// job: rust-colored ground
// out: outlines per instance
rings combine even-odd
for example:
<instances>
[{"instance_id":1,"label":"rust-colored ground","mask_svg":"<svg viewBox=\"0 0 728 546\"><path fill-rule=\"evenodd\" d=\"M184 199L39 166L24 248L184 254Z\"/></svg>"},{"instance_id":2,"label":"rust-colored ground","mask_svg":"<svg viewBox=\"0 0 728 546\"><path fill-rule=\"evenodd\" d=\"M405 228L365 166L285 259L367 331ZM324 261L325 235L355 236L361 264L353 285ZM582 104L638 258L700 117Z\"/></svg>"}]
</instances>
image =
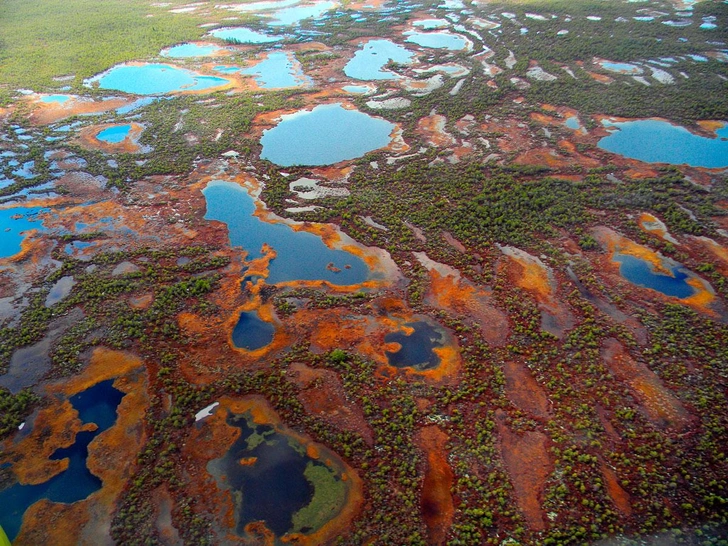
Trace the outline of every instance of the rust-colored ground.
<instances>
[{"instance_id":1,"label":"rust-colored ground","mask_svg":"<svg viewBox=\"0 0 728 546\"><path fill-rule=\"evenodd\" d=\"M543 419L547 419L551 415L550 410L551 405L544 391L531 374L522 364L514 361L507 361L504 365L504 370L506 382L506 392L508 397L515 406L522 410L530 413L536 417Z\"/></svg>"},{"instance_id":2,"label":"rust-colored ground","mask_svg":"<svg viewBox=\"0 0 728 546\"><path fill-rule=\"evenodd\" d=\"M545 523L541 506L543 489L547 478L553 470L553 463L550 459L548 451L548 438L544 433L536 431L530 431L520 434L512 432L506 422L506 415L501 409L496 412L501 454L514 487L519 508L523 514L529 527L537 532L545 529Z\"/></svg>"},{"instance_id":3,"label":"rust-colored ground","mask_svg":"<svg viewBox=\"0 0 728 546\"><path fill-rule=\"evenodd\" d=\"M32 110L29 116L29 120L35 125L48 125L69 117L78 115L99 113L117 109L129 104L134 100L132 99L120 98L114 98L109 100L97 101L85 98L74 98L62 103L55 102L45 103L40 101L40 96L32 95L28 102Z\"/></svg>"},{"instance_id":4,"label":"rust-colored ground","mask_svg":"<svg viewBox=\"0 0 728 546\"><path fill-rule=\"evenodd\" d=\"M453 146L456 142L452 135L445 131L447 120L445 116L437 114L432 115L422 118L418 121L417 130L425 139L428 144L435 147L448 147Z\"/></svg>"},{"instance_id":5,"label":"rust-colored ground","mask_svg":"<svg viewBox=\"0 0 728 546\"><path fill-rule=\"evenodd\" d=\"M429 544L438 545L443 544L453 520L455 508L451 492L453 481L453 473L447 460L448 453L446 445L449 438L438 426L432 425L420 429L415 436L415 441L419 448L423 450L426 456L426 465L421 500L421 509L428 530Z\"/></svg>"},{"instance_id":6,"label":"rust-colored ground","mask_svg":"<svg viewBox=\"0 0 728 546\"><path fill-rule=\"evenodd\" d=\"M621 344L615 338L609 338L602 346L602 357L609 367L610 371L621 381L626 383L639 402L646 417L659 426L670 428L681 431L689 427L692 421L691 416L674 393L664 386L658 376L643 364L634 360Z\"/></svg>"},{"instance_id":7,"label":"rust-colored ground","mask_svg":"<svg viewBox=\"0 0 728 546\"><path fill-rule=\"evenodd\" d=\"M623 489L614 470L607 465L603 460L600 460L600 467L606 486L607 492L614 504L621 513L628 517L632 514L632 508L629 494Z\"/></svg>"}]
</instances>

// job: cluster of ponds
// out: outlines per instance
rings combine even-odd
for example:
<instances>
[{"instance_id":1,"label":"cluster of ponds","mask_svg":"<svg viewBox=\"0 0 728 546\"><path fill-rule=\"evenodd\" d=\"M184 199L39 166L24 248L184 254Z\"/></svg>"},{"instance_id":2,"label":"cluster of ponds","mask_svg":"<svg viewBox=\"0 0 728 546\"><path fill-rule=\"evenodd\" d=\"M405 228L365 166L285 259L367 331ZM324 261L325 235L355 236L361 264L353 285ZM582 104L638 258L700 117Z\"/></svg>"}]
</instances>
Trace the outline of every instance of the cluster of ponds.
<instances>
[{"instance_id":1,"label":"cluster of ponds","mask_svg":"<svg viewBox=\"0 0 728 546\"><path fill-rule=\"evenodd\" d=\"M70 402L83 424L95 423L98 428L93 431L84 431L77 433L74 444L67 448L59 448L50 456L51 460L69 459L68 468L44 483L33 485L22 485L18 483L0 491L0 525L4 529L10 540L14 539L20 530L24 513L32 505L43 498L53 502L69 504L84 499L101 488L102 481L90 472L87 466L88 450L89 444L100 434L115 424L117 417L116 410L125 394L113 387L113 380L107 380L99 383L70 398Z\"/></svg>"}]
</instances>

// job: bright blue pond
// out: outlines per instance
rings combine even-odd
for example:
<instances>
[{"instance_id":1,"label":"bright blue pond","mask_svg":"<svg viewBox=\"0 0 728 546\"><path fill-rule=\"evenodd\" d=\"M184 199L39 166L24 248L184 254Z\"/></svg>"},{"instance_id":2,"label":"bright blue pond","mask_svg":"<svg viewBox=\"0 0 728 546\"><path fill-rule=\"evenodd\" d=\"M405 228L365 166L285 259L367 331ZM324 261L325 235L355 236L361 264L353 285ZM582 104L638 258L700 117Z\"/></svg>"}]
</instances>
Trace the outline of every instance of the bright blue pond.
<instances>
[{"instance_id":1,"label":"bright blue pond","mask_svg":"<svg viewBox=\"0 0 728 546\"><path fill-rule=\"evenodd\" d=\"M599 141L598 148L630 158L650 163L687 164L694 167L721 168L728 166L728 124L717 131L718 138L708 138L694 134L683 127L673 125L665 121L647 119L623 122L602 121L604 126L618 128L613 132Z\"/></svg>"},{"instance_id":2,"label":"bright blue pond","mask_svg":"<svg viewBox=\"0 0 728 546\"><path fill-rule=\"evenodd\" d=\"M305 477L306 466L319 466L328 469L324 464L308 457L304 448L271 426L255 424L248 415L235 415L229 414L226 423L240 429L241 435L222 458L211 461L207 470L215 476L222 487L231 490L235 505L236 533L244 536L246 524L261 520L278 538L293 530L293 516L310 503L314 493L314 485ZM251 464L239 464L242 459L255 461Z\"/></svg>"},{"instance_id":3,"label":"bright blue pond","mask_svg":"<svg viewBox=\"0 0 728 546\"><path fill-rule=\"evenodd\" d=\"M637 66L631 64L625 63L620 63L603 61L599 63L604 69L614 72L628 74L637 74L642 72L642 69Z\"/></svg>"},{"instance_id":4,"label":"bright blue pond","mask_svg":"<svg viewBox=\"0 0 728 546\"><path fill-rule=\"evenodd\" d=\"M576 130L581 129L581 125L577 116L571 116L571 117L567 118L565 122L565 126L570 129Z\"/></svg>"},{"instance_id":5,"label":"bright blue pond","mask_svg":"<svg viewBox=\"0 0 728 546\"><path fill-rule=\"evenodd\" d=\"M440 364L440 358L432 349L443 346L444 338L443 333L427 322L421 321L404 325L415 330L408 335L403 332L395 332L386 335L384 339L386 343L396 342L402 346L399 351L386 353L389 363L397 368L410 367L420 370L424 370L433 368Z\"/></svg>"},{"instance_id":6,"label":"bright blue pond","mask_svg":"<svg viewBox=\"0 0 728 546\"><path fill-rule=\"evenodd\" d=\"M203 45L191 43L184 43L162 51L161 55L166 57L175 58L179 58L202 57L212 55L223 49L214 45Z\"/></svg>"},{"instance_id":7,"label":"bright blue pond","mask_svg":"<svg viewBox=\"0 0 728 546\"><path fill-rule=\"evenodd\" d=\"M294 6L282 9L273 14L274 19L268 23L271 26L286 26L298 24L299 22L309 18L318 18L325 13L337 6L337 3L332 1L324 1L313 4L301 6Z\"/></svg>"},{"instance_id":8,"label":"bright blue pond","mask_svg":"<svg viewBox=\"0 0 728 546\"><path fill-rule=\"evenodd\" d=\"M354 56L347 64L344 69L344 73L349 77L361 80L385 80L398 78L398 74L382 69L391 61L403 64L410 63L414 54L402 46L387 40L372 40L363 45L362 49L356 52Z\"/></svg>"},{"instance_id":9,"label":"bright blue pond","mask_svg":"<svg viewBox=\"0 0 728 546\"><path fill-rule=\"evenodd\" d=\"M242 74L253 76L260 87L269 89L276 88L287 88L298 87L304 85L310 85L311 81L308 77L303 74L302 68L301 64L290 55L284 52L273 52L268 54L267 58L254 66L240 70Z\"/></svg>"},{"instance_id":10,"label":"bright blue pond","mask_svg":"<svg viewBox=\"0 0 728 546\"><path fill-rule=\"evenodd\" d=\"M356 94L365 94L370 93L374 90L366 85L349 85L342 88L345 92Z\"/></svg>"},{"instance_id":11,"label":"bright blue pond","mask_svg":"<svg viewBox=\"0 0 728 546\"><path fill-rule=\"evenodd\" d=\"M131 124L123 125L110 127L99 132L95 137L99 140L110 143L118 143L123 141L128 135L131 129Z\"/></svg>"},{"instance_id":12,"label":"bright blue pond","mask_svg":"<svg viewBox=\"0 0 728 546\"><path fill-rule=\"evenodd\" d=\"M457 51L465 49L468 45L468 40L459 35L446 32L430 32L426 33L414 32L408 32L404 34L408 37L404 41L417 44L423 47L445 49L453 51Z\"/></svg>"},{"instance_id":13,"label":"bright blue pond","mask_svg":"<svg viewBox=\"0 0 728 546\"><path fill-rule=\"evenodd\" d=\"M7 209L0 209L0 259L11 256L20 252L22 240L25 238L22 232L35 229L42 231L43 227L41 223L36 217L39 212L44 212L48 209L20 207L14 207Z\"/></svg>"},{"instance_id":14,"label":"bright blue pond","mask_svg":"<svg viewBox=\"0 0 728 546\"><path fill-rule=\"evenodd\" d=\"M80 420L84 423L95 423L99 428L92 432L78 432L73 446L56 450L49 458L53 460L69 459L68 469L44 483L36 485L24 485L16 484L0 492L0 523L11 541L15 538L21 527L23 514L32 504L44 498L54 502L69 504L86 498L91 494L101 488L102 482L89 472L86 463L88 455L88 446L95 437L112 426L116 420L116 409L125 394L113 387L113 379L99 383L70 398L70 402L78 412Z\"/></svg>"},{"instance_id":15,"label":"bright blue pond","mask_svg":"<svg viewBox=\"0 0 728 546\"><path fill-rule=\"evenodd\" d=\"M276 258L271 262L268 283L272 284L297 280L325 280L336 285L347 285L361 283L367 279L369 271L363 260L345 251L331 249L324 244L321 238L313 234L301 231L297 232L287 225L282 223L273 224L265 222L254 216L255 208L254 200L243 188L236 184L222 181L211 181L203 191L207 204L205 219L222 221L227 224L231 246L240 246L249 252L249 259L257 258L263 245L267 243L277 252ZM330 264L342 271L335 272L326 267Z\"/></svg>"},{"instance_id":16,"label":"bright blue pond","mask_svg":"<svg viewBox=\"0 0 728 546\"><path fill-rule=\"evenodd\" d=\"M450 24L450 22L444 19L428 19L415 21L412 24L425 30L430 30L448 27Z\"/></svg>"},{"instance_id":17,"label":"bright blue pond","mask_svg":"<svg viewBox=\"0 0 728 546\"><path fill-rule=\"evenodd\" d=\"M144 95L164 94L181 91L192 91L208 89L221 86L230 82L223 78L199 75L187 70L164 64L146 64L141 66L125 65L119 65L104 73L91 79L90 82L98 81L100 88L120 91L133 94Z\"/></svg>"},{"instance_id":18,"label":"bright blue pond","mask_svg":"<svg viewBox=\"0 0 728 546\"><path fill-rule=\"evenodd\" d=\"M237 323L232 332L232 338L234 345L238 348L254 351L266 346L272 342L275 331L274 325L261 319L256 312L241 312Z\"/></svg>"},{"instance_id":19,"label":"bright blue pond","mask_svg":"<svg viewBox=\"0 0 728 546\"><path fill-rule=\"evenodd\" d=\"M674 276L671 276L654 271L652 264L641 259L630 255L614 254L614 260L620 263L620 274L626 279L634 284L658 291L668 296L679 298L686 298L692 296L696 290L685 281L690 278L681 265L677 265L670 270Z\"/></svg>"},{"instance_id":20,"label":"bright blue pond","mask_svg":"<svg viewBox=\"0 0 728 546\"><path fill-rule=\"evenodd\" d=\"M304 165L331 165L341 161L360 157L371 151L385 147L391 142L390 136L395 126L386 120L374 118L356 110L347 110L338 103L318 106L311 111L303 111L283 117L282 121L274 128L264 131L261 140L263 148L260 159L267 159L280 166Z\"/></svg>"},{"instance_id":21,"label":"bright blue pond","mask_svg":"<svg viewBox=\"0 0 728 546\"><path fill-rule=\"evenodd\" d=\"M49 95L41 98L41 102L46 103L64 103L71 99L71 96L67 95Z\"/></svg>"},{"instance_id":22,"label":"bright blue pond","mask_svg":"<svg viewBox=\"0 0 728 546\"><path fill-rule=\"evenodd\" d=\"M219 39L233 41L235 42L253 44L258 44L276 42L282 40L283 36L274 36L242 27L237 27L233 28L223 28L214 30L209 34Z\"/></svg>"}]
</instances>

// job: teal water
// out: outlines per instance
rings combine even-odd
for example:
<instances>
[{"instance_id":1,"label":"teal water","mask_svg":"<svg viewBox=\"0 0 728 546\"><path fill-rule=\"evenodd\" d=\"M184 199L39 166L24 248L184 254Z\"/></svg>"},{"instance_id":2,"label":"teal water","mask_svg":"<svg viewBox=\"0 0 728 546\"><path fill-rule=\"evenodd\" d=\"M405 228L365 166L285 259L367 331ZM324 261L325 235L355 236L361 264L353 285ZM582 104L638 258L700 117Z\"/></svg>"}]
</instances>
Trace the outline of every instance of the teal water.
<instances>
[{"instance_id":1,"label":"teal water","mask_svg":"<svg viewBox=\"0 0 728 546\"><path fill-rule=\"evenodd\" d=\"M410 64L414 54L402 46L394 43L389 40L372 40L363 45L362 49L356 52L354 56L347 64L344 69L344 73L349 77L360 80L385 80L399 78L397 74L383 69L391 61L403 64Z\"/></svg>"},{"instance_id":2,"label":"teal water","mask_svg":"<svg viewBox=\"0 0 728 546\"><path fill-rule=\"evenodd\" d=\"M131 129L130 123L125 125L122 125L110 127L99 132L96 136L97 139L108 143L118 143L123 141L128 135Z\"/></svg>"},{"instance_id":3,"label":"teal water","mask_svg":"<svg viewBox=\"0 0 728 546\"><path fill-rule=\"evenodd\" d=\"M324 13L338 6L336 2L326 0L312 4L288 7L275 12L272 19L268 24L271 26L289 26L296 25L305 19L314 18L319 19Z\"/></svg>"},{"instance_id":4,"label":"teal water","mask_svg":"<svg viewBox=\"0 0 728 546\"><path fill-rule=\"evenodd\" d=\"M8 257L18 253L21 249L21 244L25 237L22 232L32 230L42 230L43 226L37 218L38 213L48 210L35 207L14 207L7 209L0 209L0 259Z\"/></svg>"},{"instance_id":5,"label":"teal water","mask_svg":"<svg viewBox=\"0 0 728 546\"><path fill-rule=\"evenodd\" d=\"M363 94L372 93L373 89L366 85L349 85L341 88L346 92L356 94Z\"/></svg>"},{"instance_id":6,"label":"teal water","mask_svg":"<svg viewBox=\"0 0 728 546\"><path fill-rule=\"evenodd\" d=\"M577 130L581 128L581 125L577 116L571 116L571 117L567 118L564 124L568 128L573 130Z\"/></svg>"},{"instance_id":7,"label":"teal water","mask_svg":"<svg viewBox=\"0 0 728 546\"><path fill-rule=\"evenodd\" d=\"M219 180L210 182L203 191L207 205L205 219L223 221L227 226L231 246L244 248L249 254L249 259L260 257L262 245L267 244L275 250L278 256L271 262L267 282L271 284L299 280L324 280L336 285L348 285L361 283L367 279L369 274L368 267L362 259L344 251L331 249L324 244L321 238L311 233L293 230L289 225L282 223L271 224L263 221L253 215L256 209L254 200L243 188L236 184ZM330 263L341 271L336 272L327 267Z\"/></svg>"},{"instance_id":8,"label":"teal water","mask_svg":"<svg viewBox=\"0 0 728 546\"><path fill-rule=\"evenodd\" d=\"M116 410L125 394L113 387L113 380L101 382L70 398L71 405L78 411L80 421L84 423L95 423L98 427L96 431L78 433L72 446L56 450L50 457L51 460L69 459L69 464L67 469L46 482L35 485L23 485L16 483L0 492L0 523L11 541L16 537L21 527L23 515L30 506L44 498L53 502L69 504L86 498L102 486L101 480L90 472L86 463L88 456L88 447L92 440L115 423L117 415Z\"/></svg>"},{"instance_id":9,"label":"teal water","mask_svg":"<svg viewBox=\"0 0 728 546\"><path fill-rule=\"evenodd\" d=\"M215 45L205 45L190 43L185 43L166 49L161 52L162 56L173 58L180 58L203 57L213 55L223 49Z\"/></svg>"},{"instance_id":10,"label":"teal water","mask_svg":"<svg viewBox=\"0 0 728 546\"><path fill-rule=\"evenodd\" d=\"M275 332L275 328L273 324L262 320L256 312L241 312L232 333L232 339L235 347L252 351L262 348L268 345L272 342Z\"/></svg>"},{"instance_id":11,"label":"teal water","mask_svg":"<svg viewBox=\"0 0 728 546\"><path fill-rule=\"evenodd\" d=\"M235 506L236 534L245 536L245 526L252 522L261 521L279 538L292 531L306 532L305 528L293 530L293 517L311 502L316 488L305 476L306 467L319 467L330 472L334 472L321 462L308 457L305 448L294 440L279 432L273 426L256 424L248 414L240 415L229 414L226 420L229 425L240 429L240 436L222 458L211 461L208 465L208 471L215 476L221 487L231 491ZM252 460L252 464L239 464L242 459Z\"/></svg>"},{"instance_id":12,"label":"teal water","mask_svg":"<svg viewBox=\"0 0 728 546\"><path fill-rule=\"evenodd\" d=\"M259 44L276 42L282 40L283 36L270 35L243 27L232 27L230 28L223 28L212 31L210 35L222 40L227 40L249 44Z\"/></svg>"},{"instance_id":13,"label":"teal water","mask_svg":"<svg viewBox=\"0 0 728 546\"><path fill-rule=\"evenodd\" d=\"M399 368L410 367L420 370L424 370L434 368L440 364L440 357L432 350L443 346L444 334L428 322L421 321L405 324L415 330L409 335L403 332L395 332L386 335L384 339L386 343L396 342L402 346L397 352L386 352L387 359L391 365Z\"/></svg>"},{"instance_id":14,"label":"teal water","mask_svg":"<svg viewBox=\"0 0 728 546\"><path fill-rule=\"evenodd\" d=\"M51 95L45 96L40 99L42 103L64 103L73 98L69 95L63 95L57 94L55 95Z\"/></svg>"},{"instance_id":15,"label":"teal water","mask_svg":"<svg viewBox=\"0 0 728 546\"><path fill-rule=\"evenodd\" d=\"M599 63L601 67L607 70L614 72L626 74L638 74L642 72L642 69L639 67L631 64L605 61Z\"/></svg>"},{"instance_id":16,"label":"teal water","mask_svg":"<svg viewBox=\"0 0 728 546\"><path fill-rule=\"evenodd\" d=\"M415 21L412 24L425 30L432 30L436 29L445 28L450 25L449 21L442 19L428 19Z\"/></svg>"},{"instance_id":17,"label":"teal water","mask_svg":"<svg viewBox=\"0 0 728 546\"><path fill-rule=\"evenodd\" d=\"M691 296L696 292L694 288L685 281L691 277L682 266L678 264L670 268L672 276L657 272L656 273L651 263L634 256L615 253L614 260L620 263L620 274L627 280L634 284L651 289L676 298L686 298Z\"/></svg>"},{"instance_id":18,"label":"teal water","mask_svg":"<svg viewBox=\"0 0 728 546\"><path fill-rule=\"evenodd\" d=\"M267 159L280 166L304 165L331 165L341 161L360 157L369 152L389 145L395 125L385 120L372 117L356 110L347 110L339 103L318 106L311 111L302 111L286 116L274 128L264 131L261 140L263 148L260 159Z\"/></svg>"},{"instance_id":19,"label":"teal water","mask_svg":"<svg viewBox=\"0 0 728 546\"><path fill-rule=\"evenodd\" d=\"M606 151L650 163L687 164L694 167L717 168L728 167L728 123L717 131L718 138L709 138L693 134L684 127L673 125L665 121L648 119L635 121L619 122L603 121L603 126L617 128L598 142L598 147Z\"/></svg>"},{"instance_id":20,"label":"teal water","mask_svg":"<svg viewBox=\"0 0 728 546\"><path fill-rule=\"evenodd\" d=\"M311 85L311 79L304 75L302 65L290 54L283 52L272 52L268 54L266 59L251 67L239 70L241 74L253 76L260 87L268 89L281 88L292 88L307 85Z\"/></svg>"},{"instance_id":21,"label":"teal water","mask_svg":"<svg viewBox=\"0 0 728 546\"><path fill-rule=\"evenodd\" d=\"M145 95L154 95L185 91L193 91L209 89L229 84L229 80L223 78L200 75L185 69L163 64L145 64L140 66L130 65L119 65L87 81L87 86L97 81L100 88L120 91L132 94Z\"/></svg>"},{"instance_id":22,"label":"teal water","mask_svg":"<svg viewBox=\"0 0 728 546\"><path fill-rule=\"evenodd\" d=\"M426 33L416 32L406 32L406 42L414 43L423 47L441 49L446 49L452 51L461 51L468 47L469 41L462 36L446 32L430 32Z\"/></svg>"}]
</instances>

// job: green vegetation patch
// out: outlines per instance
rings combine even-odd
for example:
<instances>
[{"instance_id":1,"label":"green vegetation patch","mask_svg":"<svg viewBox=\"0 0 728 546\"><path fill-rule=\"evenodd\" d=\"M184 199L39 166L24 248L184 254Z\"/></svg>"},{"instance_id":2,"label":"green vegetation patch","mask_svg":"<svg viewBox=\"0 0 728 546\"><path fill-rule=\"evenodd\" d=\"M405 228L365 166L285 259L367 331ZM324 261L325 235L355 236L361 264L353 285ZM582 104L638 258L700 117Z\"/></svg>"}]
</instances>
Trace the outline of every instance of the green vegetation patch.
<instances>
[{"instance_id":1,"label":"green vegetation patch","mask_svg":"<svg viewBox=\"0 0 728 546\"><path fill-rule=\"evenodd\" d=\"M342 480L337 478L332 470L322 465L308 462L303 474L314 487L314 493L311 502L293 516L292 520L294 532L309 532L317 530L334 517L341 509L346 500L347 492L346 484Z\"/></svg>"}]
</instances>

